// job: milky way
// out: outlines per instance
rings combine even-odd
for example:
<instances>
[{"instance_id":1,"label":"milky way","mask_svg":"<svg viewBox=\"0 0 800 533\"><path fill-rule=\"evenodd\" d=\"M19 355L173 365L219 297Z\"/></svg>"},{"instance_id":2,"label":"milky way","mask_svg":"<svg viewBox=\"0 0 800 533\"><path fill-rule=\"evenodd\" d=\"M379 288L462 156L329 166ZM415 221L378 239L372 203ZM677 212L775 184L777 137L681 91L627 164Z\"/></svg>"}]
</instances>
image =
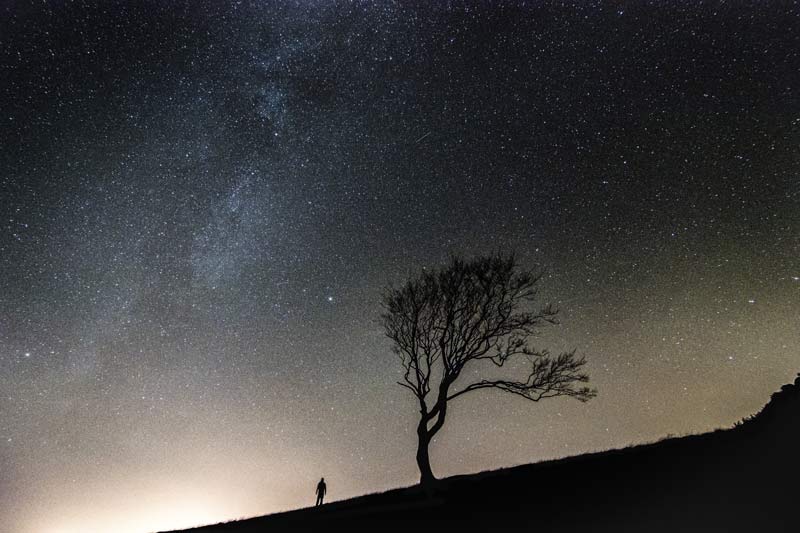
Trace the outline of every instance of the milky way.
<instances>
[{"instance_id":1,"label":"milky way","mask_svg":"<svg viewBox=\"0 0 800 533\"><path fill-rule=\"evenodd\" d=\"M584 353L598 397L585 405L562 398L534 405L489 393L459 402L431 450L438 476L496 468L727 426L755 411L800 369L800 13L791 3L579 3L567 7L548 3L236 2L4 2L0 8L0 532L141 532L260 514L312 504L316 480L325 475L331 500L415 483L413 398L395 384L401 370L378 323L381 288L458 255L515 249L523 265L545 267L541 296L559 306L561 324L542 333L540 347Z\"/></svg>"}]
</instances>

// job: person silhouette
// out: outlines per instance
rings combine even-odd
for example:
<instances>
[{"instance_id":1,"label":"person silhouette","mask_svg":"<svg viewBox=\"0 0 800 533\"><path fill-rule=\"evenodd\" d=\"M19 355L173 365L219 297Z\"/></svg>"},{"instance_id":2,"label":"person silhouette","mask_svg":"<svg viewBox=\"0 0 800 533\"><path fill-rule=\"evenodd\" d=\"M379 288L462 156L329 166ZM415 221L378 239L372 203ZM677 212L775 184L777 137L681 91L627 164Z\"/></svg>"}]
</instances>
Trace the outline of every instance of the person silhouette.
<instances>
[{"instance_id":1,"label":"person silhouette","mask_svg":"<svg viewBox=\"0 0 800 533\"><path fill-rule=\"evenodd\" d=\"M323 504L323 500L326 493L327 489L325 481L323 476L317 485L316 492L317 498L315 506L319 506Z\"/></svg>"}]
</instances>

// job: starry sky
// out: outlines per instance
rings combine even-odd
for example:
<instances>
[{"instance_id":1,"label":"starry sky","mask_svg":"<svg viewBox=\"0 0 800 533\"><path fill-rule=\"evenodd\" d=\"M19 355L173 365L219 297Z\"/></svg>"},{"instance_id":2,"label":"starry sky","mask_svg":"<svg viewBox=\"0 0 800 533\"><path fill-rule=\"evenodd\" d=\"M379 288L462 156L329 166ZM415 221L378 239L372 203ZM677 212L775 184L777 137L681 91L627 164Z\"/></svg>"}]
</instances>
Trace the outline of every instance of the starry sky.
<instances>
[{"instance_id":1,"label":"starry sky","mask_svg":"<svg viewBox=\"0 0 800 533\"><path fill-rule=\"evenodd\" d=\"M546 267L541 296L559 307L561 323L542 332L539 347L583 353L598 397L586 404L563 398L535 404L489 392L459 399L432 448L433 470L440 476L502 467L724 427L756 411L800 369L800 10L794 2L513 2L109 1L0 1L0 532L24 533L146 532L312 505L316 480L325 475L331 500L416 483L414 398L395 383L402 371L378 322L381 290L451 256L515 250L522 265Z\"/></svg>"}]
</instances>

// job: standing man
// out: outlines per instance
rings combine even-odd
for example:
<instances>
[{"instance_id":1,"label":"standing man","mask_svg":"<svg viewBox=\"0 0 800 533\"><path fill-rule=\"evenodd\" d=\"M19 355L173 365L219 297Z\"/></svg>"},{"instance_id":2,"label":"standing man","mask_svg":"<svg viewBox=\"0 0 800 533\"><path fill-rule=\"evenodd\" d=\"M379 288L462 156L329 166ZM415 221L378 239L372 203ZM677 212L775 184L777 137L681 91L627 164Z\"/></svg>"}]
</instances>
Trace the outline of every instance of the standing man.
<instances>
[{"instance_id":1,"label":"standing man","mask_svg":"<svg viewBox=\"0 0 800 533\"><path fill-rule=\"evenodd\" d=\"M323 476L319 482L317 486L316 491L317 498L315 506L319 506L323 504L323 500L326 493L327 489L325 481Z\"/></svg>"}]
</instances>

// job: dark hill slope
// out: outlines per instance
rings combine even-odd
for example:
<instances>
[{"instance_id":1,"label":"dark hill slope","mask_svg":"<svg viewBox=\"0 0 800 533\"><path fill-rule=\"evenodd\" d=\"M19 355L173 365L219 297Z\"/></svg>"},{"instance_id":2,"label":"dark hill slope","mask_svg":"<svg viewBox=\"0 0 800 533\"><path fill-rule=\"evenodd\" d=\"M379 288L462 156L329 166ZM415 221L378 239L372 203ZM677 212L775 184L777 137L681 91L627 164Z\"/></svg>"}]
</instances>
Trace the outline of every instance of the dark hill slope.
<instances>
[{"instance_id":1,"label":"dark hill slope","mask_svg":"<svg viewBox=\"0 0 800 533\"><path fill-rule=\"evenodd\" d=\"M235 533L299 531L449 531L458 528L492 531L513 530L545 532L669 532L800 531L800 521L795 514L800 503L800 375L793 385L785 385L759 414L729 430L666 440L658 443L446 479L431 499L416 487L365 496L323 506L188 530L197 533L225 532Z\"/></svg>"}]
</instances>

